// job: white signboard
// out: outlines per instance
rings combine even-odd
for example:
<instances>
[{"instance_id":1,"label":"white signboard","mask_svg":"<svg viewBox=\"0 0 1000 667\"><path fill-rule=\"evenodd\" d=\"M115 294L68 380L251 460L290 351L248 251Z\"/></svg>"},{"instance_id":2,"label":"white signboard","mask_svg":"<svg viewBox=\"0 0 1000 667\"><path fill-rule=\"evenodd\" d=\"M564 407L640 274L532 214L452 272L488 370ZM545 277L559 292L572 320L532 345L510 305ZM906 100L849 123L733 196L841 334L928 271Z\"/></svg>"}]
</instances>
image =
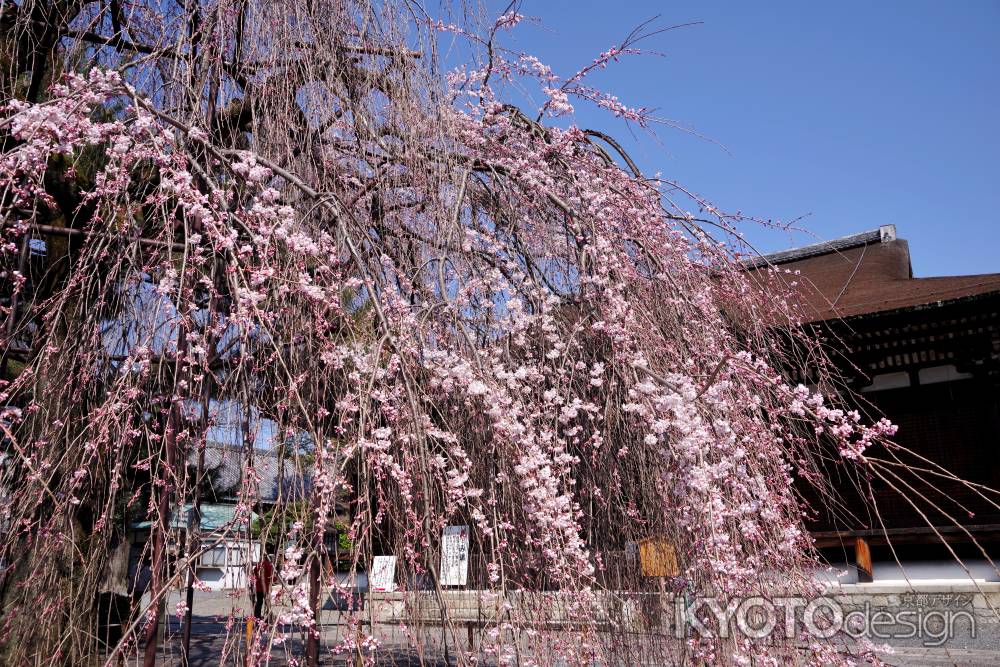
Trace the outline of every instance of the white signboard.
<instances>
[{"instance_id":1,"label":"white signboard","mask_svg":"<svg viewBox=\"0 0 1000 667\"><path fill-rule=\"evenodd\" d=\"M375 556L369 578L369 586L372 591L379 592L393 592L395 588L394 583L396 560L396 556Z\"/></svg>"},{"instance_id":2,"label":"white signboard","mask_svg":"<svg viewBox=\"0 0 1000 667\"><path fill-rule=\"evenodd\" d=\"M469 544L469 526L448 526L443 529L440 574L440 585L445 586L463 586L467 584L468 572Z\"/></svg>"}]
</instances>

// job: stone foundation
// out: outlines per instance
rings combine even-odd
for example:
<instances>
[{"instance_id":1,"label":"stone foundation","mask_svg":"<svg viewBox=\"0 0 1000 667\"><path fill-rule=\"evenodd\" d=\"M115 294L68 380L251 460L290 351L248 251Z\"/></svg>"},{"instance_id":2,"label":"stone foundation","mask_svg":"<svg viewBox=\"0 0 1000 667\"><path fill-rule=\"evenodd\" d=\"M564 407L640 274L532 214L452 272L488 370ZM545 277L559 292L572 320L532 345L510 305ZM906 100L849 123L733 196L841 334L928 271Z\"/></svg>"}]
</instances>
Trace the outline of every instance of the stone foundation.
<instances>
[{"instance_id":1,"label":"stone foundation","mask_svg":"<svg viewBox=\"0 0 1000 667\"><path fill-rule=\"evenodd\" d=\"M596 628L599 632L677 634L677 621L693 601L649 593L592 593L593 604L580 609L581 596L567 592L513 592L501 599L496 593L470 590L448 590L373 594L369 596L370 613L377 622L434 625L444 622L464 627L494 627L506 621L548 630ZM875 643L904 648L923 648L986 651L997 650L1000 657L1000 583L948 582L915 582L911 585L879 583L831 585L819 605L816 628L839 611L844 629L853 624L849 633L842 630L835 636L850 641L859 633ZM782 603L775 599L777 632L781 632L785 618ZM801 600L800 611L809 600Z\"/></svg>"}]
</instances>

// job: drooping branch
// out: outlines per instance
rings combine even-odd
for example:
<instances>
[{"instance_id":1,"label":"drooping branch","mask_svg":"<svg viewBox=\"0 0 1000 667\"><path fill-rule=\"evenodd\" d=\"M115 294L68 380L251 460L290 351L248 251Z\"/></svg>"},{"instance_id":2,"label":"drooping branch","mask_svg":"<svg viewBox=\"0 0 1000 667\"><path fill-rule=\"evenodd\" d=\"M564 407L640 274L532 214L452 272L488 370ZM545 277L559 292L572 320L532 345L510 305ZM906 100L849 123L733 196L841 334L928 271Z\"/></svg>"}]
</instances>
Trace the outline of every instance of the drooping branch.
<instances>
[{"instance_id":1,"label":"drooping branch","mask_svg":"<svg viewBox=\"0 0 1000 667\"><path fill-rule=\"evenodd\" d=\"M670 544L687 595L752 596L778 584L801 596L814 591L818 558L804 529L796 474L833 499L824 464L865 474L871 452L889 443L891 424L864 421L837 398L792 385L784 373L808 356L815 376L836 377L815 339L797 328L778 335L773 323L796 321L789 291L755 291L738 256L738 222L684 189L646 178L612 135L548 122L549 114L568 114L571 94L631 120L637 113L579 84L587 72L616 57L607 53L566 81L538 61L500 47L502 33L517 23L516 5L477 38L474 26L432 22L408 4L251 1L164 9L157 4L113 20L110 38L96 22L59 34L95 48L98 66L67 74L39 104L15 103L1 122L2 268L15 278L3 293L11 363L0 390L5 436L17 456L2 475L14 498L1 555L20 564L4 610L42 609L38 623L13 614L0 639L8 661L55 664L58 641L73 644L68 660L86 661L96 652L89 616L114 527L153 521L154 607L136 611L114 656L145 635L148 661L156 656L155 626L143 620L165 613L165 554L176 548L185 573L208 545L166 529L186 504L198 506L209 433L227 435L238 476L227 537L250 553L252 539L279 543L272 624L257 624L250 654L264 657L289 628L309 634L305 656L293 641L277 649L296 659L377 644L380 630L352 611L352 645L334 645L319 630L321 592L342 586L325 568L370 569L374 555L396 555L400 583L429 581L433 592L399 591L416 610L419 595L436 597L435 618L406 618L406 641L429 658L435 640L461 623L439 578L443 527L468 526L471 586L498 607L483 610L482 654L450 645L458 663L534 661L539 664L666 662L676 654L677 641L644 625L617 623L609 600L645 584L630 551L637 543ZM773 657L775 643L712 635L682 643L691 658L743 664ZM489 65L442 72L437 52L441 31L466 42ZM537 118L504 100L504 89L537 84L551 101ZM75 204L59 203L48 173L82 171ZM834 645L819 641L778 648L807 653L818 663L842 661ZM79 225L79 230L50 224L53 203ZM269 490L262 460L279 465L278 490ZM349 559L325 544L351 542ZM185 618L199 598L189 582ZM71 570L88 574L63 587Z\"/></svg>"}]
</instances>

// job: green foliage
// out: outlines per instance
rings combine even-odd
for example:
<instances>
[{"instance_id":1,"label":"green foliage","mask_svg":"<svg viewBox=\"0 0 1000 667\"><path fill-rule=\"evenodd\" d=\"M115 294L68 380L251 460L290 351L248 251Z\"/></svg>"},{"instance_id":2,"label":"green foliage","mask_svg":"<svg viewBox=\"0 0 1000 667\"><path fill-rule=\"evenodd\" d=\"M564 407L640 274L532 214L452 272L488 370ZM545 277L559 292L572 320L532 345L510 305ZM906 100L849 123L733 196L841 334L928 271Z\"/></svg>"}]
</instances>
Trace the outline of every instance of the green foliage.
<instances>
[{"instance_id":1,"label":"green foliage","mask_svg":"<svg viewBox=\"0 0 1000 667\"><path fill-rule=\"evenodd\" d=\"M253 537L262 541L267 549L279 548L288 538L295 523L301 523L305 534L310 534L314 526L315 516L307 501L301 500L273 507L260 515L251 526L251 533ZM335 520L327 524L334 533L337 549L344 552L351 552L355 546L349 535L349 527L343 521Z\"/></svg>"},{"instance_id":2,"label":"green foliage","mask_svg":"<svg viewBox=\"0 0 1000 667\"><path fill-rule=\"evenodd\" d=\"M348 533L348 527L340 521L334 523L337 532L337 540L338 548L344 551L349 551L353 550L354 544Z\"/></svg>"}]
</instances>

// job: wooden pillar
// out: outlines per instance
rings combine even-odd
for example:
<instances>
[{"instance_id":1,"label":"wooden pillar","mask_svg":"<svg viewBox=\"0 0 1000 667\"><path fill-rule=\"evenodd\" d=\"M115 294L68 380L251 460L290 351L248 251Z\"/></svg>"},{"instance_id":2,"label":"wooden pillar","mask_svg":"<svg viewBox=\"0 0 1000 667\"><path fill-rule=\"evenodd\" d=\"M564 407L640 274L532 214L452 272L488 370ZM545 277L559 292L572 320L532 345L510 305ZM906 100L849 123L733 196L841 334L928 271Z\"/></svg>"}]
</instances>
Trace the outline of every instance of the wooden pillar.
<instances>
[{"instance_id":1,"label":"wooden pillar","mask_svg":"<svg viewBox=\"0 0 1000 667\"><path fill-rule=\"evenodd\" d=\"M872 565L870 549L867 539L863 537L855 537L855 562L857 570L857 579L859 583L871 583L873 580Z\"/></svg>"}]
</instances>

